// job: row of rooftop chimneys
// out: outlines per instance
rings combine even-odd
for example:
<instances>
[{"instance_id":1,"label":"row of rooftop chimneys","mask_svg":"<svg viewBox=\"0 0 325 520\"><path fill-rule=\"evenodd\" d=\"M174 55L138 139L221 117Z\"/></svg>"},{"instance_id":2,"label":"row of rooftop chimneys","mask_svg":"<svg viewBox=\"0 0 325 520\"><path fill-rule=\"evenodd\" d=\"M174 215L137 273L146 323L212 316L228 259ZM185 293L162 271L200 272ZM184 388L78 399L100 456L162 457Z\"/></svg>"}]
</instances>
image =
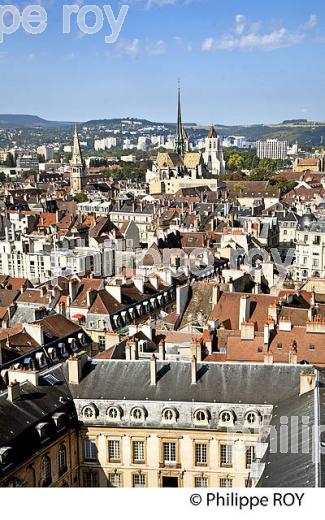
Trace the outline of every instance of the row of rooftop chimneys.
<instances>
[{"instance_id":1,"label":"row of rooftop chimneys","mask_svg":"<svg viewBox=\"0 0 325 520\"><path fill-rule=\"evenodd\" d=\"M290 332L292 329L293 323L290 317L287 318L283 317L278 318L283 303L292 303L288 300L293 296L289 295L285 300L270 304L268 307L268 319L264 326L264 344L269 345L271 333L277 325L280 331ZM251 313L251 304L249 295L245 295L240 297L239 322L239 328L242 340L254 340L255 334L255 327L254 323L250 321ZM311 304L308 310L308 320L306 324L306 332L314 332L325 333L325 320L324 320L317 316L317 309L318 305L315 302L315 294L312 292ZM292 308L292 312L294 312L294 308Z\"/></svg>"},{"instance_id":2,"label":"row of rooftop chimneys","mask_svg":"<svg viewBox=\"0 0 325 520\"><path fill-rule=\"evenodd\" d=\"M29 381L36 387L38 384L38 379L32 379L28 376L28 372L13 369L9 371L8 395L7 397L10 402L14 402L20 398L22 391L20 384ZM79 352L70 357L68 361L68 380L69 384L76 385L80 383L83 377L83 371L85 366L88 362L89 358L86 352ZM315 389L317 382L316 372L314 368L310 369L305 369L300 372L300 396ZM158 375L157 359L155 355L152 355L150 362L150 386L154 387L158 385L159 380ZM191 362L191 384L195 386L198 382L198 365L196 356L193 356Z\"/></svg>"}]
</instances>

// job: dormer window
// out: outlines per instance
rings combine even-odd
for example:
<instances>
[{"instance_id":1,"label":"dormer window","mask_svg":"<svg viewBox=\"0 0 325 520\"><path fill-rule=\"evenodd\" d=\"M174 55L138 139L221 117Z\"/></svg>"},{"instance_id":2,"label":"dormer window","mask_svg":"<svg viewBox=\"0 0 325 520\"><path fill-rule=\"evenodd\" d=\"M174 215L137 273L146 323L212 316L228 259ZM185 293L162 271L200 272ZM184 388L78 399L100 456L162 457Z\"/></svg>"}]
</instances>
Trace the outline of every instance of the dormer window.
<instances>
[{"instance_id":1,"label":"dormer window","mask_svg":"<svg viewBox=\"0 0 325 520\"><path fill-rule=\"evenodd\" d=\"M43 423L39 423L36 427L36 431L37 430L41 440L41 442L43 442L49 438L49 423L45 422L41 422Z\"/></svg>"},{"instance_id":2,"label":"dormer window","mask_svg":"<svg viewBox=\"0 0 325 520\"><path fill-rule=\"evenodd\" d=\"M121 410L119 407L116 406L112 406L108 408L106 413L108 420L113 421L120 420L122 415Z\"/></svg>"},{"instance_id":3,"label":"dormer window","mask_svg":"<svg viewBox=\"0 0 325 520\"><path fill-rule=\"evenodd\" d=\"M48 354L51 360L53 361L57 360L57 353L55 348L51 347L48 350Z\"/></svg>"},{"instance_id":4,"label":"dormer window","mask_svg":"<svg viewBox=\"0 0 325 520\"><path fill-rule=\"evenodd\" d=\"M164 423L168 423L171 424L176 422L177 420L177 413L175 409L167 408L169 409L164 409L162 413L162 419Z\"/></svg>"},{"instance_id":5,"label":"dormer window","mask_svg":"<svg viewBox=\"0 0 325 520\"><path fill-rule=\"evenodd\" d=\"M11 447L1 447L0 450L0 464L3 466L5 466L11 463L12 454L12 450L13 451Z\"/></svg>"},{"instance_id":6,"label":"dormer window","mask_svg":"<svg viewBox=\"0 0 325 520\"><path fill-rule=\"evenodd\" d=\"M245 416L245 421L248 427L250 427L255 428L259 426L260 421L260 417L259 413L254 411L249 411L251 412L247 412Z\"/></svg>"},{"instance_id":7,"label":"dormer window","mask_svg":"<svg viewBox=\"0 0 325 520\"><path fill-rule=\"evenodd\" d=\"M64 427L66 422L66 413L62 412L57 412L59 413L55 413L52 417L55 424L58 429L60 429Z\"/></svg>"},{"instance_id":8,"label":"dormer window","mask_svg":"<svg viewBox=\"0 0 325 520\"><path fill-rule=\"evenodd\" d=\"M222 411L219 416L219 423L222 425L226 426L230 426L234 424L235 420L235 416L233 412L229 410L224 410L226 411Z\"/></svg>"},{"instance_id":9,"label":"dormer window","mask_svg":"<svg viewBox=\"0 0 325 520\"><path fill-rule=\"evenodd\" d=\"M37 353L36 354L36 358L40 369L46 366L46 364L45 357L43 352L39 352Z\"/></svg>"},{"instance_id":10,"label":"dormer window","mask_svg":"<svg viewBox=\"0 0 325 520\"><path fill-rule=\"evenodd\" d=\"M89 420L95 418L97 414L97 411L94 405L89 405L85 407L84 407L82 411L82 414L84 418Z\"/></svg>"},{"instance_id":11,"label":"dormer window","mask_svg":"<svg viewBox=\"0 0 325 520\"><path fill-rule=\"evenodd\" d=\"M86 344L85 334L83 333L78 333L78 339L81 345L83 346L87 345Z\"/></svg>"},{"instance_id":12,"label":"dormer window","mask_svg":"<svg viewBox=\"0 0 325 520\"><path fill-rule=\"evenodd\" d=\"M136 422L140 422L144 421L145 417L145 412L143 408L137 407L131 411L131 419Z\"/></svg>"},{"instance_id":13,"label":"dormer window","mask_svg":"<svg viewBox=\"0 0 325 520\"><path fill-rule=\"evenodd\" d=\"M74 338L70 338L69 337L68 342L72 351L73 352L79 351L78 350L78 348L76 343L76 339Z\"/></svg>"},{"instance_id":14,"label":"dormer window","mask_svg":"<svg viewBox=\"0 0 325 520\"><path fill-rule=\"evenodd\" d=\"M68 357L69 354L68 353L66 347L64 343L60 342L58 345L60 352L61 356L64 357Z\"/></svg>"},{"instance_id":15,"label":"dormer window","mask_svg":"<svg viewBox=\"0 0 325 520\"><path fill-rule=\"evenodd\" d=\"M201 409L200 410L196 410L193 415L193 419L195 423L200 424L207 424L209 420L210 416L210 415L207 410Z\"/></svg>"}]
</instances>

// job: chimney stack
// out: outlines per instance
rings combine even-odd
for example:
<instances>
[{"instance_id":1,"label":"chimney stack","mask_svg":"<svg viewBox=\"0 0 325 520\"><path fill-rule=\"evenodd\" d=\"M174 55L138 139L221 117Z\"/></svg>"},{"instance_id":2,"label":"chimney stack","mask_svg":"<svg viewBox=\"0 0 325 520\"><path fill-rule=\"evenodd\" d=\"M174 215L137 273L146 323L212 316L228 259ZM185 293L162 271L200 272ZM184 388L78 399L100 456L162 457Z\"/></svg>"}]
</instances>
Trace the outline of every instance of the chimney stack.
<instances>
[{"instance_id":1,"label":"chimney stack","mask_svg":"<svg viewBox=\"0 0 325 520\"><path fill-rule=\"evenodd\" d=\"M239 319L239 330L241 330L241 327L243 322L245 323L249 320L250 316L250 302L249 297L250 296L246 295L245 296L241 296L240 300Z\"/></svg>"},{"instance_id":2,"label":"chimney stack","mask_svg":"<svg viewBox=\"0 0 325 520\"><path fill-rule=\"evenodd\" d=\"M159 359L160 361L164 361L165 359L165 342L163 339L159 344Z\"/></svg>"},{"instance_id":3,"label":"chimney stack","mask_svg":"<svg viewBox=\"0 0 325 520\"><path fill-rule=\"evenodd\" d=\"M314 371L303 370L300 374L300 395L303 395L315 389L316 387L316 372Z\"/></svg>"},{"instance_id":4,"label":"chimney stack","mask_svg":"<svg viewBox=\"0 0 325 520\"><path fill-rule=\"evenodd\" d=\"M12 403L20 397L20 383L15 380L8 384L8 400Z\"/></svg>"},{"instance_id":5,"label":"chimney stack","mask_svg":"<svg viewBox=\"0 0 325 520\"><path fill-rule=\"evenodd\" d=\"M126 360L127 361L131 361L131 344L129 340L128 340L126 344L125 350Z\"/></svg>"},{"instance_id":6,"label":"chimney stack","mask_svg":"<svg viewBox=\"0 0 325 520\"><path fill-rule=\"evenodd\" d=\"M197 383L197 361L196 356L194 356L192 357L191 366L191 383L192 385Z\"/></svg>"},{"instance_id":7,"label":"chimney stack","mask_svg":"<svg viewBox=\"0 0 325 520\"><path fill-rule=\"evenodd\" d=\"M70 357L68 361L68 365L69 383L72 384L79 384L82 378L82 371L88 359L87 353L83 351L82 351Z\"/></svg>"},{"instance_id":8,"label":"chimney stack","mask_svg":"<svg viewBox=\"0 0 325 520\"><path fill-rule=\"evenodd\" d=\"M269 325L270 324L266 323L264 325L264 344L268 346L269 346L270 338L270 332Z\"/></svg>"},{"instance_id":9,"label":"chimney stack","mask_svg":"<svg viewBox=\"0 0 325 520\"><path fill-rule=\"evenodd\" d=\"M157 384L157 363L155 355L153 354L150 361L150 372L151 386L156 386Z\"/></svg>"},{"instance_id":10,"label":"chimney stack","mask_svg":"<svg viewBox=\"0 0 325 520\"><path fill-rule=\"evenodd\" d=\"M267 352L264 356L264 364L268 364L269 365L273 364L274 360L273 353L271 352Z\"/></svg>"},{"instance_id":11,"label":"chimney stack","mask_svg":"<svg viewBox=\"0 0 325 520\"><path fill-rule=\"evenodd\" d=\"M131 343L131 360L134 361L139 359L138 350L138 344L134 341L132 342Z\"/></svg>"}]
</instances>

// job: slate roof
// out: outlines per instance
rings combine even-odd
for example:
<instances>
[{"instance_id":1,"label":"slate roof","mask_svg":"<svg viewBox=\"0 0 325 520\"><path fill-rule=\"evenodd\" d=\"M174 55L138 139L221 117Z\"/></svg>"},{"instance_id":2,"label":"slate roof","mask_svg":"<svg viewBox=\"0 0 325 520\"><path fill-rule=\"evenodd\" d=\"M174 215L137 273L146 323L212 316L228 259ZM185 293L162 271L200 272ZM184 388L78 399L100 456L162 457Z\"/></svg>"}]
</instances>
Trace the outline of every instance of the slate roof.
<instances>
[{"instance_id":1,"label":"slate roof","mask_svg":"<svg viewBox=\"0 0 325 520\"><path fill-rule=\"evenodd\" d=\"M167 401L171 400L177 402L223 403L271 404L281 401L299 394L301 367L281 365L256 365L234 364L224 365L212 363L204 364L198 364L198 381L196 385L191 385L191 362L157 362L158 384L154 387L150 385L150 363L146 361L138 361L128 362L115 360L107 362L92 362L86 369L85 376L79 385L70 387L74 398L93 400L99 399L141 401ZM63 365L63 370L67 377L67 366Z\"/></svg>"},{"instance_id":2,"label":"slate roof","mask_svg":"<svg viewBox=\"0 0 325 520\"><path fill-rule=\"evenodd\" d=\"M309 417L311 426L315 422L314 405L314 392L310 392L301 396L297 395L274 405L271 426L276 427L271 432L268 448L262 462L265 463L265 468L262 476L256 487L288 487L292 488L299 487L315 487L315 467L312 459L311 452L313 443L312 434L312 428L310 428L308 437L310 449L308 453L303 453L302 436L302 417ZM288 427L288 444L289 448L288 453L281 453L278 448L275 454L271 452L270 446L277 440L279 446L279 436L275 433L280 431L282 417L298 417L297 428ZM291 445L296 446L298 453L294 453L290 450Z\"/></svg>"}]
</instances>

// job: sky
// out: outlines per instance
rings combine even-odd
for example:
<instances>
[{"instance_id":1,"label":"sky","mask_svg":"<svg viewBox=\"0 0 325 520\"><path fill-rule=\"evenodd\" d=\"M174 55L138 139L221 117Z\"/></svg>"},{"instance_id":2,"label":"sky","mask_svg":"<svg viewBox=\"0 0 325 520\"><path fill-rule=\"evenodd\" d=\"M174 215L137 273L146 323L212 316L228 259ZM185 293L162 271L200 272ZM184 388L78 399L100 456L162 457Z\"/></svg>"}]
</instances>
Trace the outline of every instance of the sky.
<instances>
[{"instance_id":1,"label":"sky","mask_svg":"<svg viewBox=\"0 0 325 520\"><path fill-rule=\"evenodd\" d=\"M41 4L47 12L47 26L42 34L27 34L23 27L11 34L5 35L0 46L0 113L33 114L52 120L81 121L100 118L131 117L146 118L155 121L172 122L176 120L177 84L181 83L184 121L202 124L243 124L279 122L285 119L302 118L325 121L325 75L324 68L325 46L325 0L195 0L90 0L63 1L59 0L32 0L32 4ZM77 10L96 3L98 15L88 14L85 23L100 28L99 15L105 5L110 6L116 18L123 4L129 7L115 43L105 43L105 39L112 31L105 13L103 17L103 29L93 34L84 34L78 26L76 13L71 16L70 33L63 34L63 4L78 4ZM28 2L22 0L12 3L22 13ZM12 23L10 15L2 16L0 23Z\"/></svg>"}]
</instances>

